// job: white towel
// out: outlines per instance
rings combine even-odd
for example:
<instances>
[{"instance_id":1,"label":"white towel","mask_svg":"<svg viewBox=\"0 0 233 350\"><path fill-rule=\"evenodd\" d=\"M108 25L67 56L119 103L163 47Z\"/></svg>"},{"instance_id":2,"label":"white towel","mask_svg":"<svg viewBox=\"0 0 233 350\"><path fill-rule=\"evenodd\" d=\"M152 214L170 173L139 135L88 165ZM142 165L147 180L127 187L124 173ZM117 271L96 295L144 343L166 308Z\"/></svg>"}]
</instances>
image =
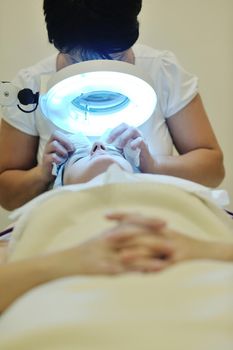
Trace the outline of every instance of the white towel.
<instances>
[{"instance_id":1,"label":"white towel","mask_svg":"<svg viewBox=\"0 0 233 350\"><path fill-rule=\"evenodd\" d=\"M68 135L68 137L73 144L75 149L79 149L90 148L91 146L91 142L88 138L87 136L80 132L77 133ZM52 175L57 176L59 172L59 168L60 168L62 164L65 164L69 156L65 157L67 158L63 158L63 159L59 164L53 163L52 171Z\"/></svg>"},{"instance_id":2,"label":"white towel","mask_svg":"<svg viewBox=\"0 0 233 350\"><path fill-rule=\"evenodd\" d=\"M124 147L123 149L123 153L127 161L129 161L131 165L135 168L138 168L140 164L140 149L136 148L138 149L133 150L130 144L131 143L131 139ZM100 140L106 143L106 141L111 131L111 129L109 129L101 136ZM115 147L119 148L119 145L117 141L116 141L112 143Z\"/></svg>"}]
</instances>

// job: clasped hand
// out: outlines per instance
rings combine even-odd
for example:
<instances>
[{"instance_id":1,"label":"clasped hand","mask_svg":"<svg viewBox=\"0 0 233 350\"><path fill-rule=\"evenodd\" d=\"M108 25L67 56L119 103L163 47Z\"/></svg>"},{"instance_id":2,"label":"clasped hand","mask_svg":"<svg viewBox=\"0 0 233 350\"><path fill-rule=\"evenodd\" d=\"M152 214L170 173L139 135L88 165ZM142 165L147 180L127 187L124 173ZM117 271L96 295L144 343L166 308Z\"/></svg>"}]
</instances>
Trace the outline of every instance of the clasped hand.
<instances>
[{"instance_id":1,"label":"clasped hand","mask_svg":"<svg viewBox=\"0 0 233 350\"><path fill-rule=\"evenodd\" d=\"M156 236L165 226L165 222L158 219L149 220L145 225L137 220L134 223L134 216L130 215L126 218L123 214L107 215L108 220L118 220L113 228L109 229L95 237L82 243L76 247L71 248L62 253L62 259L59 258L68 275L73 274L96 275L110 275L133 271L144 272L151 272L160 270L167 264L166 259L173 251L168 243L161 240Z\"/></svg>"},{"instance_id":2,"label":"clasped hand","mask_svg":"<svg viewBox=\"0 0 233 350\"><path fill-rule=\"evenodd\" d=\"M196 258L201 247L199 241L173 230L168 227L165 221L155 218L146 217L136 213L117 212L106 215L107 220L115 221L115 225L110 229L76 247L67 250L65 254L66 258L63 264L67 270L67 274L101 275L109 275L135 271L142 272L154 272L159 271L177 262L184 260Z\"/></svg>"}]
</instances>

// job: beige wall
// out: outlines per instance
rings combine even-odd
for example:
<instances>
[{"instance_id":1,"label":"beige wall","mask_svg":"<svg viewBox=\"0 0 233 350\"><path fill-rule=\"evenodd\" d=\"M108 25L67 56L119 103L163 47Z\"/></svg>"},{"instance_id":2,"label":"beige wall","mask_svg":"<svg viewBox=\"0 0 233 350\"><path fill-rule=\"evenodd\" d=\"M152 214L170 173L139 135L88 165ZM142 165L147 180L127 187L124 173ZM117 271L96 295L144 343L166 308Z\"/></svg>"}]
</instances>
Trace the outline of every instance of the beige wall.
<instances>
[{"instance_id":1,"label":"beige wall","mask_svg":"<svg viewBox=\"0 0 233 350\"><path fill-rule=\"evenodd\" d=\"M157 48L168 49L175 52L183 66L198 76L201 94L212 125L222 148L224 152L226 172L226 178L220 187L226 188L230 194L231 200L230 209L233 210L233 99L233 0L144 0L144 5L141 17L141 41Z\"/></svg>"},{"instance_id":2,"label":"beige wall","mask_svg":"<svg viewBox=\"0 0 233 350\"><path fill-rule=\"evenodd\" d=\"M141 23L141 32L140 41L160 49L168 49L174 51L183 65L189 70L197 74L200 80L200 90L209 116L225 155L225 162L227 174L222 186L228 190L233 201L233 111L233 83L233 0L144 0L143 9L140 17ZM20 68L29 65L54 52L47 42L46 33L41 9L43 0L0 0L0 80L10 80ZM0 210L0 228L6 224L6 213ZM230 208L233 209L233 203Z\"/></svg>"}]
</instances>

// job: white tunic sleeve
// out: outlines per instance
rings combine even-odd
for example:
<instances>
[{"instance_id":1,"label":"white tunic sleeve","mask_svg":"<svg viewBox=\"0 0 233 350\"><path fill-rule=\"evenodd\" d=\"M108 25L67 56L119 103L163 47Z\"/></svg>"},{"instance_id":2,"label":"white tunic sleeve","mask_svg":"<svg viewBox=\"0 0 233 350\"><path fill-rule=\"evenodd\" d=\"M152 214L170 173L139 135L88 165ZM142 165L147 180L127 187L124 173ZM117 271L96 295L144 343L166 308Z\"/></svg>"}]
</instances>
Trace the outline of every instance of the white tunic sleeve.
<instances>
[{"instance_id":1,"label":"white tunic sleeve","mask_svg":"<svg viewBox=\"0 0 233 350\"><path fill-rule=\"evenodd\" d=\"M2 118L8 123L12 126L21 131L30 135L37 136L38 134L35 121L35 112L27 113L22 112L17 106L2 107ZM40 90L38 85L37 78L33 76L29 69L22 69L11 83L21 90L22 89L27 88L31 89L34 93ZM26 110L29 111L33 109L35 105L26 106L22 105L21 107Z\"/></svg>"},{"instance_id":2,"label":"white tunic sleeve","mask_svg":"<svg viewBox=\"0 0 233 350\"><path fill-rule=\"evenodd\" d=\"M46 74L51 74L55 73L56 69L56 60L57 54L55 54L39 62L34 65L19 71L12 83L14 85L20 90L25 88L29 88L35 93L40 91L41 79L41 75ZM34 112L29 113L25 113L16 106L12 106L8 107L2 107L2 116L5 121L14 127L23 132L33 136L41 136L41 117L37 117L40 113L39 108ZM36 105L31 105L27 106L21 105L24 110L31 111Z\"/></svg>"},{"instance_id":3,"label":"white tunic sleeve","mask_svg":"<svg viewBox=\"0 0 233 350\"><path fill-rule=\"evenodd\" d=\"M176 57L173 53L169 51L165 51L161 57L161 64L158 78L160 87L160 104L162 107L165 118L168 118L176 113L186 106L198 93L198 78L194 75L186 71L179 63Z\"/></svg>"}]
</instances>

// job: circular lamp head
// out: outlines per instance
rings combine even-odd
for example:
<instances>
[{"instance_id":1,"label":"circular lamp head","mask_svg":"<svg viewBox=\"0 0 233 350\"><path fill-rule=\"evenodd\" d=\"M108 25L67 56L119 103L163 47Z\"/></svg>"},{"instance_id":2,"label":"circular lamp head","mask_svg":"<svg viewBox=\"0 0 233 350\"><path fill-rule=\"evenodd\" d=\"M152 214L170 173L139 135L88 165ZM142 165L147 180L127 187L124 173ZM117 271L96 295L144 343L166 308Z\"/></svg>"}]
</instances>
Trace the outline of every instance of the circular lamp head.
<instances>
[{"instance_id":1,"label":"circular lamp head","mask_svg":"<svg viewBox=\"0 0 233 350\"><path fill-rule=\"evenodd\" d=\"M81 132L88 136L100 136L107 130L115 127L124 122L132 126L138 127L146 121L152 114L155 108L157 100L156 94L148 77L134 65L120 61L104 60L92 60L71 65L55 73L49 80L47 86L47 93L40 96L40 106L43 113L52 123L62 129L72 133Z\"/></svg>"}]
</instances>

